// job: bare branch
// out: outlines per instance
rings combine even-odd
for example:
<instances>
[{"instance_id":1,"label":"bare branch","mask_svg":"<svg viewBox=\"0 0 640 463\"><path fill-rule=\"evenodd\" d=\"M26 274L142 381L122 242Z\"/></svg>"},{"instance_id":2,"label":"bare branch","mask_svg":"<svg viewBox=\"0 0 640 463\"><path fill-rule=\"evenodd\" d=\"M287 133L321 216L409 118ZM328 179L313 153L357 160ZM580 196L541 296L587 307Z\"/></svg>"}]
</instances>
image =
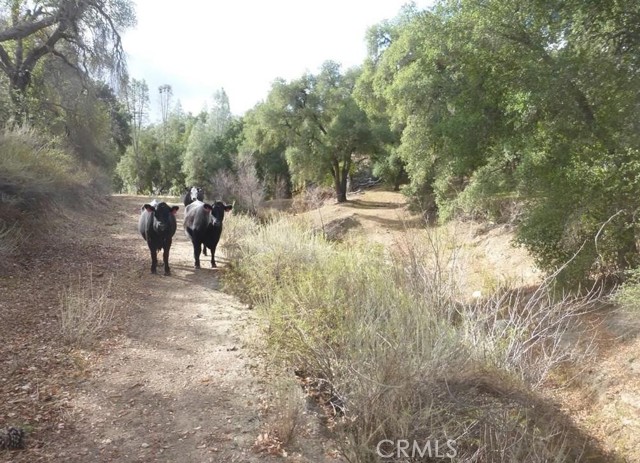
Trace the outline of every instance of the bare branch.
<instances>
[{"instance_id":1,"label":"bare branch","mask_svg":"<svg viewBox=\"0 0 640 463\"><path fill-rule=\"evenodd\" d=\"M37 61L48 53L52 52L57 42L64 38L64 31L66 28L62 23L44 44L31 50L24 61L23 69L30 71L34 68Z\"/></svg>"},{"instance_id":2,"label":"bare branch","mask_svg":"<svg viewBox=\"0 0 640 463\"><path fill-rule=\"evenodd\" d=\"M598 240L600 236L600 235L607 224L612 221L615 217L626 211L623 210L619 210L614 214L607 220L604 222L598 231L594 239L596 253L597 253L599 258L603 261L605 261L604 260L598 248Z\"/></svg>"},{"instance_id":3,"label":"bare branch","mask_svg":"<svg viewBox=\"0 0 640 463\"><path fill-rule=\"evenodd\" d=\"M50 16L38 21L30 21L16 25L8 29L0 31L0 43L10 40L16 40L23 39L58 22L58 18L55 16Z\"/></svg>"},{"instance_id":4,"label":"bare branch","mask_svg":"<svg viewBox=\"0 0 640 463\"><path fill-rule=\"evenodd\" d=\"M51 52L51 53L62 60L65 64L75 70L80 74L84 73L83 72L79 67L70 61L69 60L64 54L54 49Z\"/></svg>"}]
</instances>

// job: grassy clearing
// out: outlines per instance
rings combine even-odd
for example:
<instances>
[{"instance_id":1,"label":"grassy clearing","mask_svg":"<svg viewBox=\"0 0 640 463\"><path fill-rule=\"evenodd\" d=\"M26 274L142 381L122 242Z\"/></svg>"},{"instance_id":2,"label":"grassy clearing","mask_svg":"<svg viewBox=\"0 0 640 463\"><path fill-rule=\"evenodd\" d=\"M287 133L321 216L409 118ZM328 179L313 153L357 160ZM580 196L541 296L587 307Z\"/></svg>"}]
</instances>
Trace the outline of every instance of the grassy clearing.
<instances>
[{"instance_id":1,"label":"grassy clearing","mask_svg":"<svg viewBox=\"0 0 640 463\"><path fill-rule=\"evenodd\" d=\"M459 461L552 462L596 461L603 457L590 440L556 406L543 400L539 390L550 373L563 366L584 364L593 354L589 331L581 322L597 301L597 295L557 298L551 280L528 292L504 288L485 298L468 302L460 297L457 256L459 247L444 233L428 231L405 235L391 256L367 242L331 243L312 231L308 225L287 217L262 225L243 219L225 230L223 248L234 263L230 278L233 288L256 306L265 319L265 341L273 358L304 378L303 382L326 408L343 455L351 462L404 461L407 455L399 454L383 460L379 452L389 455L392 449L377 446L382 441L408 440L424 447L429 442L452 442Z\"/></svg>"}]
</instances>

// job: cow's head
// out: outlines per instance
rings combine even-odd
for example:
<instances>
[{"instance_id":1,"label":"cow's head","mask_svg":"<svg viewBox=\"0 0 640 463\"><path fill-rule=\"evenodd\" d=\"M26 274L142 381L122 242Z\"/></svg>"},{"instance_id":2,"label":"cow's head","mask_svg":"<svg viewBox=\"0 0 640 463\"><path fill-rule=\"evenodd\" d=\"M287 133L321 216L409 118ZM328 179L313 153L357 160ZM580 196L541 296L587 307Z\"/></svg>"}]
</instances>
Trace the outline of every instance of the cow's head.
<instances>
[{"instance_id":1,"label":"cow's head","mask_svg":"<svg viewBox=\"0 0 640 463\"><path fill-rule=\"evenodd\" d=\"M190 197L192 201L197 201L195 200L203 201L204 199L204 191L202 188L193 186L189 191Z\"/></svg>"},{"instance_id":2,"label":"cow's head","mask_svg":"<svg viewBox=\"0 0 640 463\"><path fill-rule=\"evenodd\" d=\"M154 217L154 226L157 230L162 231L169 229L172 221L175 222L175 216L180 207L176 206L171 207L164 202L157 203L154 199L152 203L143 205L143 208L148 212L153 213Z\"/></svg>"},{"instance_id":3,"label":"cow's head","mask_svg":"<svg viewBox=\"0 0 640 463\"><path fill-rule=\"evenodd\" d=\"M224 217L225 212L228 212L232 210L233 206L224 204L222 201L216 201L210 205L205 203L205 209L211 212L212 218L214 224L219 223L217 224L222 224Z\"/></svg>"}]
</instances>

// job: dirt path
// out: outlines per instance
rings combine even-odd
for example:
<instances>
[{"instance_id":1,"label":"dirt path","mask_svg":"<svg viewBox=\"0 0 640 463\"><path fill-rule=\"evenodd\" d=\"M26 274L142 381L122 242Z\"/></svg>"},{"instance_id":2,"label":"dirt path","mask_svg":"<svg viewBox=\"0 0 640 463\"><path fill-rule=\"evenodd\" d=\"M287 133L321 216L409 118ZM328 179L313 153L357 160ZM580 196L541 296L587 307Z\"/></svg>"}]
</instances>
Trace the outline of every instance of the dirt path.
<instances>
[{"instance_id":1,"label":"dirt path","mask_svg":"<svg viewBox=\"0 0 640 463\"><path fill-rule=\"evenodd\" d=\"M70 461L130 461L245 462L264 461L263 456L252 453L251 448L259 432L259 400L264 391L251 372L251 362L245 355L242 333L251 312L234 298L219 291L218 270L204 267L196 272L193 267L193 251L182 230L183 206L178 215L178 228L171 251L170 262L173 274L169 277L148 274L150 261L145 244L135 229L141 198L117 197L127 214L112 238L126 244L130 242L137 248L136 257L142 268L130 307L132 311L122 344L100 360L72 404L85 436L79 436L77 447L60 456Z\"/></svg>"},{"instance_id":2,"label":"dirt path","mask_svg":"<svg viewBox=\"0 0 640 463\"><path fill-rule=\"evenodd\" d=\"M261 422L260 408L265 392L255 374L256 362L248 357L244 337L252 312L234 298L219 291L218 269L194 270L192 249L182 230L183 206L178 214L178 228L171 251L172 276L151 275L149 253L136 228L142 198L118 196L104 205L97 224L88 224L83 236L71 236L56 245L35 250L32 259L2 277L3 293L17 302L6 303L3 321L10 321L27 309L26 300L36 282L52 272L47 285L38 286L48 296L41 301L35 296L33 320L23 319L31 326L6 332L1 328L10 328L7 323L0 324L0 336L16 349L23 349L23 361L8 357L11 376L5 377L7 366L3 363L0 383L10 396L0 407L0 427L14 424L28 427L31 437L26 451L0 452L0 461L112 462L270 462L272 457L254 452L251 448L260 432ZM65 281L61 274L83 271L81 260L92 263L91 271L98 280L113 274L113 296L117 301L120 325L115 329L116 336L101 344L100 351L64 348L55 333L55 293ZM55 362L39 365L44 349L49 349L69 364L62 366ZM40 393L46 389L54 412L44 417L46 402ZM53 255L48 270L43 268L43 253ZM80 216L67 218L67 222L83 220ZM46 373L60 375L54 382ZM22 312L15 305L25 301ZM42 319L48 319L48 326L41 326ZM34 276L34 268L44 269Z\"/></svg>"}]
</instances>

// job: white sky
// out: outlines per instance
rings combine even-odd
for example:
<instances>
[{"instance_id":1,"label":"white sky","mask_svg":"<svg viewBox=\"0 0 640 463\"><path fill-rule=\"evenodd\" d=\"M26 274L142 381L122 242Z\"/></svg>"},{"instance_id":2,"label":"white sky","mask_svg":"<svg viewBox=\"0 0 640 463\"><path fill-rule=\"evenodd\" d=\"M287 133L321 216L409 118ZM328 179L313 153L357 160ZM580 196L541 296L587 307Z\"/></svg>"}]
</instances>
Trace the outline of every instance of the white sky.
<instances>
[{"instance_id":1,"label":"white sky","mask_svg":"<svg viewBox=\"0 0 640 463\"><path fill-rule=\"evenodd\" d=\"M393 18L408 0L197 0L162 1L157 0L135 0L138 26L124 35L123 44L128 56L129 74L136 79L145 79L149 86L153 121L159 113L158 86L169 83L173 89L174 101L180 100L184 110L195 114L212 101L212 95L218 88L224 88L229 98L232 112L240 115L266 97L274 79L281 77L289 80L299 77L307 71L317 72L323 61L333 60L342 64L344 69L362 63L366 54L365 33L368 28L384 19ZM416 0L418 7L430 5L431 0Z\"/></svg>"}]
</instances>

